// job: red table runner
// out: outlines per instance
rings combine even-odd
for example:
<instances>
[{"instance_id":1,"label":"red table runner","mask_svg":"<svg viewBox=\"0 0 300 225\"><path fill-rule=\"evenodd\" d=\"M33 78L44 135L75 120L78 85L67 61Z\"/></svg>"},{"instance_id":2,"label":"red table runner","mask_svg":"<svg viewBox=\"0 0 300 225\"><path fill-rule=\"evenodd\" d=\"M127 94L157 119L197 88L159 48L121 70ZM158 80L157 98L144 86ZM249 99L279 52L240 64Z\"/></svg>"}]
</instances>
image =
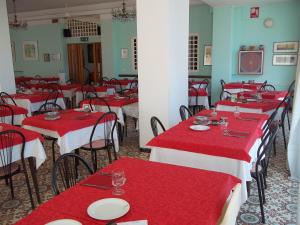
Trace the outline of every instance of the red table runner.
<instances>
[{"instance_id":1,"label":"red table runner","mask_svg":"<svg viewBox=\"0 0 300 225\"><path fill-rule=\"evenodd\" d=\"M263 84L264 83L228 83L226 84L225 84L224 88L227 89L246 89L257 90L261 88Z\"/></svg>"},{"instance_id":2,"label":"red table runner","mask_svg":"<svg viewBox=\"0 0 300 225\"><path fill-rule=\"evenodd\" d=\"M123 106L138 102L138 98L127 98L127 97L123 99L115 99L115 97L113 96L109 97L106 97L105 99L109 105L109 106L114 107L123 107ZM102 101L98 101L97 99L93 100L92 101L92 105L105 106L105 105ZM85 104L89 104L89 100L85 100L81 102L81 107Z\"/></svg>"},{"instance_id":3,"label":"red table runner","mask_svg":"<svg viewBox=\"0 0 300 225\"><path fill-rule=\"evenodd\" d=\"M210 130L204 132L194 131L189 128L195 119L193 117L179 124L156 137L146 144L152 146L166 148L205 154L230 158L250 162L251 158L250 157L249 152L254 143L261 135L261 128L268 116L263 114L244 113L240 113L241 117L259 118L259 121L246 121L238 120L234 117L232 112L218 111L218 117L224 116L227 117L229 122L228 129L236 131L249 132L248 138L242 138L228 137L224 136L220 126L210 126ZM198 114L201 115L209 115L211 111L209 110L204 110Z\"/></svg>"},{"instance_id":4,"label":"red table runner","mask_svg":"<svg viewBox=\"0 0 300 225\"><path fill-rule=\"evenodd\" d=\"M193 90L195 89L190 89L189 92L189 96L208 96L208 95L205 89L199 88L198 90L197 88L197 93Z\"/></svg>"},{"instance_id":5,"label":"red table runner","mask_svg":"<svg viewBox=\"0 0 300 225\"><path fill-rule=\"evenodd\" d=\"M17 106L9 104L7 104L11 109L12 107L12 109L14 113L14 115L27 115L28 111L27 109ZM8 116L12 115L11 114L10 110L6 109L8 110L4 110L0 112L0 117Z\"/></svg>"},{"instance_id":6,"label":"red table runner","mask_svg":"<svg viewBox=\"0 0 300 225\"><path fill-rule=\"evenodd\" d=\"M58 136L63 136L67 133L76 130L91 126L93 126L98 118L103 114L102 112L88 113L75 111L73 110L62 110L64 111L60 111L60 119L54 120L46 120L44 119L45 115L39 115L30 117L23 120L22 125L25 126L25 125L44 129L48 130L55 131L60 135Z\"/></svg>"},{"instance_id":7,"label":"red table runner","mask_svg":"<svg viewBox=\"0 0 300 225\"><path fill-rule=\"evenodd\" d=\"M128 201L130 205L130 209L128 213L116 221L121 222L147 219L149 225L209 225L216 224L221 214L222 209L233 187L241 181L236 178L226 174L203 170L146 161L138 159L123 158L104 169L105 173L117 169L123 169L127 179L124 186L125 194L121 196L113 196L111 190L104 190L78 185L62 193L39 207L32 214L15 224L19 225L30 224L41 225L56 219L66 218L70 218L78 220L84 225L105 225L107 221L96 220L89 217L87 213L88 206L95 201L105 198L118 197Z\"/></svg>"},{"instance_id":8,"label":"red table runner","mask_svg":"<svg viewBox=\"0 0 300 225\"><path fill-rule=\"evenodd\" d=\"M261 91L263 92L252 91L246 92L248 91L244 92L242 92L238 93L238 97L239 99L242 95L245 98L252 98L258 94L261 94L261 97L264 99L275 99L275 100L280 98L284 98L288 93L287 91Z\"/></svg>"},{"instance_id":9,"label":"red table runner","mask_svg":"<svg viewBox=\"0 0 300 225\"><path fill-rule=\"evenodd\" d=\"M244 103L240 102L233 102L229 100L222 100L215 103L216 107L217 105L234 106L238 106L243 108L260 109L263 111L261 112L266 112L271 110L275 110L279 105L282 102L278 100L265 100L253 102L248 102Z\"/></svg>"},{"instance_id":10,"label":"red table runner","mask_svg":"<svg viewBox=\"0 0 300 225\"><path fill-rule=\"evenodd\" d=\"M11 96L15 99L27 99L32 103L40 102L45 101L46 101L48 96L50 96L49 99L50 100L54 99L56 97L56 93L42 92L35 92L31 94L26 94L20 93L12 95ZM61 93L60 92L58 98L63 98L63 94Z\"/></svg>"},{"instance_id":11,"label":"red table runner","mask_svg":"<svg viewBox=\"0 0 300 225\"><path fill-rule=\"evenodd\" d=\"M0 132L2 131L11 130L15 130L20 132L24 135L25 139L25 142L28 142L38 138L39 139L42 141L44 140L42 136L39 133L32 131L19 127L4 123L0 123ZM21 143L21 139L19 136L15 136L13 140L12 146L14 145L17 145ZM2 149L5 147L11 147L11 146L8 146L7 143L0 142L0 149ZM5 146L4 145L5 143Z\"/></svg>"}]
</instances>

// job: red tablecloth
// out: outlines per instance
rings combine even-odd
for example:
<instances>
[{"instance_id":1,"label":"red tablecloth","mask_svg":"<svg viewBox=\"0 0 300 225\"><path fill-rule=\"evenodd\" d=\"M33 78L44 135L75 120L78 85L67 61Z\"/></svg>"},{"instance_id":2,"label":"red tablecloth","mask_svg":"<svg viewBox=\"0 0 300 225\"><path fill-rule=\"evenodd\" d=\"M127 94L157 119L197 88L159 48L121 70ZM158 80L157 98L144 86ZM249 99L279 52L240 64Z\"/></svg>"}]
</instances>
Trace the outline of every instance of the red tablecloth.
<instances>
[{"instance_id":1,"label":"red tablecloth","mask_svg":"<svg viewBox=\"0 0 300 225\"><path fill-rule=\"evenodd\" d=\"M81 84L64 84L62 85L63 84L59 85L59 88L62 90L67 90L80 88Z\"/></svg>"},{"instance_id":2,"label":"red tablecloth","mask_svg":"<svg viewBox=\"0 0 300 225\"><path fill-rule=\"evenodd\" d=\"M284 98L288 93L287 91L261 91L263 92L259 92L261 95L263 99L275 99L275 100L280 98ZM242 92L238 93L238 97L239 99L242 95L245 98L251 98L258 94L259 93L256 91L248 91L250 92L245 91L247 92Z\"/></svg>"},{"instance_id":3,"label":"red tablecloth","mask_svg":"<svg viewBox=\"0 0 300 225\"><path fill-rule=\"evenodd\" d=\"M78 185L64 192L42 205L25 218L17 223L17 225L32 224L41 225L56 219L66 218L70 218L78 220L84 225L105 225L107 221L96 220L89 217L87 213L87 207L95 201L105 198L118 197L128 201L130 205L130 209L128 213L116 221L122 222L147 219L149 225L209 225L216 224L221 214L222 209L230 192L235 185L240 182L237 178L226 174L171 165L145 161L137 159L124 158L117 161L104 170L107 172L116 169L123 169L127 179L124 186L125 194L121 196L113 196L110 190L104 190Z\"/></svg>"},{"instance_id":4,"label":"red tablecloth","mask_svg":"<svg viewBox=\"0 0 300 225\"><path fill-rule=\"evenodd\" d=\"M49 95L50 95L49 100L53 99L57 96L56 95L55 93L43 92L35 92L31 94L26 94L20 93L12 95L11 96L15 99L27 99L32 103L40 102L45 101L46 101ZM61 93L60 92L58 98L63 98L63 94Z\"/></svg>"},{"instance_id":5,"label":"red tablecloth","mask_svg":"<svg viewBox=\"0 0 300 225\"><path fill-rule=\"evenodd\" d=\"M7 104L11 109L12 107L12 109L14 113L14 115L27 115L28 112L27 109L17 106L9 104ZM10 110L4 110L0 112L0 117L8 116L12 115L11 114Z\"/></svg>"},{"instance_id":6,"label":"red tablecloth","mask_svg":"<svg viewBox=\"0 0 300 225\"><path fill-rule=\"evenodd\" d=\"M2 131L11 130L15 130L20 132L24 135L25 139L25 142L28 142L38 138L42 141L44 140L42 136L38 133L19 127L4 123L0 123L0 132ZM15 136L13 140L13 143L7 144L9 143L0 141L0 149L3 149L3 147L9 147L20 144L21 143L21 139L19 136Z\"/></svg>"},{"instance_id":7,"label":"red tablecloth","mask_svg":"<svg viewBox=\"0 0 300 225\"><path fill-rule=\"evenodd\" d=\"M264 83L228 83L226 84L225 84L224 88L227 89L244 89L257 90L261 88L263 84Z\"/></svg>"},{"instance_id":8,"label":"red tablecloth","mask_svg":"<svg viewBox=\"0 0 300 225\"><path fill-rule=\"evenodd\" d=\"M218 111L218 117L224 116L227 117L229 122L228 129L236 131L249 132L248 138L242 138L228 137L224 136L220 126L210 126L210 130L204 132L194 131L189 128L192 124L195 118L191 118L179 124L156 137L146 144L152 146L166 148L205 154L230 158L250 162L251 158L250 157L249 152L254 143L261 135L261 128L268 116L263 114L243 113L240 114L241 117L259 118L259 121L246 121L238 120L234 117L232 112ZM201 115L207 115L212 111L208 110L204 110L198 114Z\"/></svg>"},{"instance_id":9,"label":"red tablecloth","mask_svg":"<svg viewBox=\"0 0 300 225\"><path fill-rule=\"evenodd\" d=\"M113 86L101 86L93 87L93 88L92 90L90 86L84 86L83 89L85 91L93 91L95 90L97 92L107 92L107 89L111 89L116 87ZM82 91L82 87L78 87L76 91Z\"/></svg>"},{"instance_id":10,"label":"red tablecloth","mask_svg":"<svg viewBox=\"0 0 300 225\"><path fill-rule=\"evenodd\" d=\"M216 107L217 105L234 106L238 106L244 108L257 109L261 109L263 113L264 112L267 112L271 110L275 110L281 102L280 100L275 100L267 99L269 100L265 100L253 102L248 102L244 103L240 102L233 102L229 100L222 100L215 103Z\"/></svg>"},{"instance_id":11,"label":"red tablecloth","mask_svg":"<svg viewBox=\"0 0 300 225\"><path fill-rule=\"evenodd\" d=\"M190 86L191 85L204 84L208 85L208 82L206 81L189 81Z\"/></svg>"},{"instance_id":12,"label":"red tablecloth","mask_svg":"<svg viewBox=\"0 0 300 225\"><path fill-rule=\"evenodd\" d=\"M37 81L53 82L59 81L59 78L57 77L43 77L39 78L31 77L16 77L15 80L17 84L21 83L22 82L29 82L34 80Z\"/></svg>"},{"instance_id":13,"label":"red tablecloth","mask_svg":"<svg viewBox=\"0 0 300 225\"><path fill-rule=\"evenodd\" d=\"M121 84L123 86L130 84L132 81L133 80L127 80L123 79L121 80L106 81L102 82L106 85L117 85Z\"/></svg>"},{"instance_id":14,"label":"red tablecloth","mask_svg":"<svg viewBox=\"0 0 300 225\"><path fill-rule=\"evenodd\" d=\"M22 124L23 126L25 125L44 129L48 130L55 131L61 136L63 136L67 133L76 130L91 126L93 126L98 118L103 114L102 112L88 113L75 111L73 110L64 110L60 112L60 119L51 121L52 120L46 120L44 119L45 115L39 115L30 117L23 120Z\"/></svg>"},{"instance_id":15,"label":"red tablecloth","mask_svg":"<svg viewBox=\"0 0 300 225\"><path fill-rule=\"evenodd\" d=\"M138 98L131 98L117 99L116 100L114 96L109 96L111 97L106 97L105 99L109 105L109 106L114 107L122 107L126 105L132 104L133 103L138 102ZM94 100L92 100L92 105L95 105L104 106L106 105L102 102L104 101L100 101L96 99ZM81 107L85 104L89 104L89 100L85 100L81 102Z\"/></svg>"},{"instance_id":16,"label":"red tablecloth","mask_svg":"<svg viewBox=\"0 0 300 225\"><path fill-rule=\"evenodd\" d=\"M208 96L208 95L205 89L200 88L195 90L197 90L197 92L192 89L189 90L189 96Z\"/></svg>"}]
</instances>

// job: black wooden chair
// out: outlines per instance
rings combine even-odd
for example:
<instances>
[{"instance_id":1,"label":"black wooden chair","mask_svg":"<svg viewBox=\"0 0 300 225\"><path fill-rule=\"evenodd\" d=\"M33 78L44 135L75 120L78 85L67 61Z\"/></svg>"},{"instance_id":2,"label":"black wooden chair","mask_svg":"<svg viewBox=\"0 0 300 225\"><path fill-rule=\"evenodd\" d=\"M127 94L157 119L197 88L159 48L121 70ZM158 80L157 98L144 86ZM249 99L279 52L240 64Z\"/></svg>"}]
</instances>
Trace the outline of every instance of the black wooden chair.
<instances>
[{"instance_id":1,"label":"black wooden chair","mask_svg":"<svg viewBox=\"0 0 300 225\"><path fill-rule=\"evenodd\" d=\"M166 130L162 123L157 117L153 116L152 118L151 116L150 122L152 130L153 133L155 137L158 136L159 132L159 129L164 132L166 131ZM158 126L159 124L159 128Z\"/></svg>"},{"instance_id":2,"label":"black wooden chair","mask_svg":"<svg viewBox=\"0 0 300 225\"><path fill-rule=\"evenodd\" d=\"M288 121L288 127L290 130L290 122L288 117L288 113L291 103L291 96L287 95L284 99L280 105L284 107L281 114L280 124L279 125L282 129L283 136L285 149L287 149L287 144L285 128L285 120L287 117Z\"/></svg>"},{"instance_id":3,"label":"black wooden chair","mask_svg":"<svg viewBox=\"0 0 300 225\"><path fill-rule=\"evenodd\" d=\"M14 123L14 112L12 108L10 108L12 107L6 104L1 104L0 102L0 119L1 123L7 123L13 125Z\"/></svg>"},{"instance_id":4,"label":"black wooden chair","mask_svg":"<svg viewBox=\"0 0 300 225\"><path fill-rule=\"evenodd\" d=\"M200 88L201 88L206 90L209 84L209 80L207 79L205 79L201 81L199 87Z\"/></svg>"},{"instance_id":5,"label":"black wooden chair","mask_svg":"<svg viewBox=\"0 0 300 225\"><path fill-rule=\"evenodd\" d=\"M134 79L130 82L129 89L133 89L138 87L138 81L136 77L135 79Z\"/></svg>"},{"instance_id":6,"label":"black wooden chair","mask_svg":"<svg viewBox=\"0 0 300 225\"><path fill-rule=\"evenodd\" d=\"M82 146L79 150L91 151L90 152L94 171L98 170L97 169L97 151L104 150L106 150L108 155L109 163L113 163L112 162L111 150L113 152L115 160L117 160L117 155L115 147L115 130L117 121L117 117L116 113L112 112L108 112L104 114L103 114L96 122L91 133L89 143L86 144ZM103 125L103 128L99 127ZM98 137L101 136L101 138Z\"/></svg>"},{"instance_id":7,"label":"black wooden chair","mask_svg":"<svg viewBox=\"0 0 300 225\"><path fill-rule=\"evenodd\" d=\"M12 104L16 106L17 106L17 105L12 96L5 92L0 92L0 101L1 103Z\"/></svg>"},{"instance_id":8,"label":"black wooden chair","mask_svg":"<svg viewBox=\"0 0 300 225\"><path fill-rule=\"evenodd\" d=\"M232 94L230 92L222 90L222 91L220 95L220 100L223 100L230 99Z\"/></svg>"},{"instance_id":9,"label":"black wooden chair","mask_svg":"<svg viewBox=\"0 0 300 225\"><path fill-rule=\"evenodd\" d=\"M189 109L189 108L184 105L181 105L179 109L180 114L181 118L182 121L186 120L188 118L192 117L192 113Z\"/></svg>"},{"instance_id":10,"label":"black wooden chair","mask_svg":"<svg viewBox=\"0 0 300 225\"><path fill-rule=\"evenodd\" d=\"M225 88L226 83L222 78L220 81L221 87L222 92Z\"/></svg>"},{"instance_id":11,"label":"black wooden chair","mask_svg":"<svg viewBox=\"0 0 300 225\"><path fill-rule=\"evenodd\" d=\"M264 86L263 84L262 91L275 91L276 89L273 85L269 84L265 84Z\"/></svg>"},{"instance_id":12,"label":"black wooden chair","mask_svg":"<svg viewBox=\"0 0 300 225\"><path fill-rule=\"evenodd\" d=\"M113 78L109 80L113 83L115 83L116 91L117 93L121 93L122 95L123 91L122 85L118 79L114 78Z\"/></svg>"},{"instance_id":13,"label":"black wooden chair","mask_svg":"<svg viewBox=\"0 0 300 225\"><path fill-rule=\"evenodd\" d=\"M78 155L73 153L66 153L68 154L61 155L56 161L52 169L52 189L55 195L57 195L69 188L77 184L80 180L85 175L89 175L93 174L94 171L92 169L84 159ZM87 174L82 174L83 176L79 176L79 171L82 171L83 168L84 170Z\"/></svg>"},{"instance_id":14,"label":"black wooden chair","mask_svg":"<svg viewBox=\"0 0 300 225\"><path fill-rule=\"evenodd\" d=\"M95 107L93 106L97 105L101 105L101 108L103 104L104 107L105 108L100 111L107 112L111 112L111 109L109 104L104 98L98 97L94 97L96 98L89 98L89 106L91 110L95 110Z\"/></svg>"},{"instance_id":15,"label":"black wooden chair","mask_svg":"<svg viewBox=\"0 0 300 225\"><path fill-rule=\"evenodd\" d=\"M29 196L32 208L33 209L35 208L28 174L24 156L25 152L25 139L24 135L20 132L15 130L8 130L0 132L0 169L0 178L5 180L6 184L10 186L12 200L15 196L14 194L13 181L12 177L17 174L22 173L24 174L28 191ZM12 157L14 149L14 143L18 140L21 154L21 161L22 167L18 163L12 162Z\"/></svg>"}]
</instances>

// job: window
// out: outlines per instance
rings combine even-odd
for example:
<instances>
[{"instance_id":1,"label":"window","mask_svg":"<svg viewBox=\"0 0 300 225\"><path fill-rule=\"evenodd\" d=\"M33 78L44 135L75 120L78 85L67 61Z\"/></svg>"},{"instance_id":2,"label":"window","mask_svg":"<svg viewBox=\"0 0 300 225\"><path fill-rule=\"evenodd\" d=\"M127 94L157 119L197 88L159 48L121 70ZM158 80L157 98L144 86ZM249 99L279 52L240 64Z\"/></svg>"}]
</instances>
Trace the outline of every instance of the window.
<instances>
[{"instance_id":1,"label":"window","mask_svg":"<svg viewBox=\"0 0 300 225\"><path fill-rule=\"evenodd\" d=\"M72 38L73 37L81 37L94 36L98 35L98 24L94 22L86 21L89 19L83 19L79 18L77 19L69 19L68 22L68 28L70 29Z\"/></svg>"},{"instance_id":2,"label":"window","mask_svg":"<svg viewBox=\"0 0 300 225\"><path fill-rule=\"evenodd\" d=\"M199 62L198 59L199 58L198 55L199 37L198 34L190 34L189 37L189 41L188 52L189 50L188 59L188 65L189 71L198 71Z\"/></svg>"},{"instance_id":3,"label":"window","mask_svg":"<svg viewBox=\"0 0 300 225\"><path fill-rule=\"evenodd\" d=\"M133 38L132 41L132 48L133 64L133 69L136 71L138 68L138 61L137 56L138 58L137 53L137 38Z\"/></svg>"}]
</instances>

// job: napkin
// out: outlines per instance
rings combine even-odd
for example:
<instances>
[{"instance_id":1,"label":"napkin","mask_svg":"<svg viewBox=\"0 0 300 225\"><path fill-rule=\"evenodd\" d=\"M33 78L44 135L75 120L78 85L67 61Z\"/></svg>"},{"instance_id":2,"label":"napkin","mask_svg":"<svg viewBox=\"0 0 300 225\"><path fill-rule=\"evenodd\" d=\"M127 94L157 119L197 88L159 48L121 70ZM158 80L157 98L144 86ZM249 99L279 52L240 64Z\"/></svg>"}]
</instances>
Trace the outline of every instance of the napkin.
<instances>
[{"instance_id":1,"label":"napkin","mask_svg":"<svg viewBox=\"0 0 300 225\"><path fill-rule=\"evenodd\" d=\"M117 223L117 225L148 225L148 224L147 220L141 220L137 221L133 221L125 222Z\"/></svg>"},{"instance_id":2,"label":"napkin","mask_svg":"<svg viewBox=\"0 0 300 225\"><path fill-rule=\"evenodd\" d=\"M92 176L88 178L85 181L84 180L82 184L88 184L102 186L112 187L112 179L110 175L106 175L106 174L104 175L97 173Z\"/></svg>"}]
</instances>

